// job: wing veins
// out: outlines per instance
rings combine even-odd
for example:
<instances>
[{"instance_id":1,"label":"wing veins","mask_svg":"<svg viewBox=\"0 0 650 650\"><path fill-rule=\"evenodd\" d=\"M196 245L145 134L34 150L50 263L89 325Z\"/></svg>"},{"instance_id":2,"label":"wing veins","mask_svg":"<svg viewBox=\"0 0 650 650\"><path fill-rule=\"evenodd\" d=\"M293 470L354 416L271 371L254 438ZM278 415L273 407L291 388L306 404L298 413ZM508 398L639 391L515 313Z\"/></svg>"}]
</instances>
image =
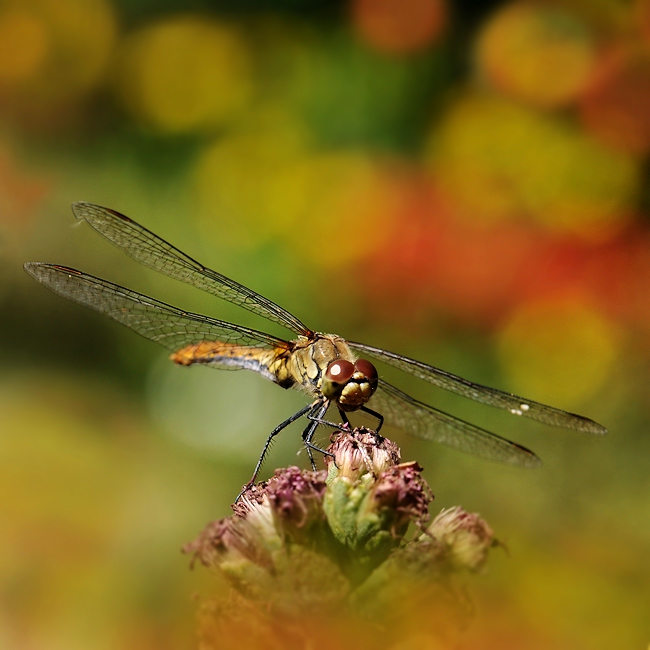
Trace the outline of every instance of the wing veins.
<instances>
[{"instance_id":1,"label":"wing veins","mask_svg":"<svg viewBox=\"0 0 650 650\"><path fill-rule=\"evenodd\" d=\"M414 436L443 444L463 452L491 460L524 467L538 467L542 462L531 450L417 400L380 378L378 391L370 401L370 405L384 415L387 424L394 426Z\"/></svg>"},{"instance_id":2,"label":"wing veins","mask_svg":"<svg viewBox=\"0 0 650 650\"><path fill-rule=\"evenodd\" d=\"M350 347L443 389L484 404L503 409L513 414L535 420L553 426L558 426L593 434L602 435L607 433L607 429L589 418L559 409L503 391L472 382L456 375L416 360L381 349L359 343L347 341Z\"/></svg>"},{"instance_id":3,"label":"wing veins","mask_svg":"<svg viewBox=\"0 0 650 650\"><path fill-rule=\"evenodd\" d=\"M271 335L248 328L198 314L182 310L147 296L71 268L58 265L42 263L27 263L24 268L35 279L56 293L110 317L148 339L158 343L172 351L177 351L184 346L205 341L215 341L269 347L289 347L287 342Z\"/></svg>"},{"instance_id":4,"label":"wing veins","mask_svg":"<svg viewBox=\"0 0 650 650\"><path fill-rule=\"evenodd\" d=\"M313 332L289 312L270 300L233 280L201 264L166 241L128 217L116 211L86 202L73 203L73 212L78 219L86 221L90 226L141 264L180 281L184 282L266 318L300 335L308 336Z\"/></svg>"}]
</instances>

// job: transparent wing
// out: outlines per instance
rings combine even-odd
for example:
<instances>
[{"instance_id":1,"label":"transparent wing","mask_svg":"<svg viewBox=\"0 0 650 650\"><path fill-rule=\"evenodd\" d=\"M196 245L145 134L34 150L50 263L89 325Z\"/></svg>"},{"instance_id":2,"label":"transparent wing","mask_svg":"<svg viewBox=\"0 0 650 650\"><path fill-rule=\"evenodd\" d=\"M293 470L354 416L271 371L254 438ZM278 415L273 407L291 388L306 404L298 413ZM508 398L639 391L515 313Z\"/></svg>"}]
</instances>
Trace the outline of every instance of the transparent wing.
<instances>
[{"instance_id":1,"label":"transparent wing","mask_svg":"<svg viewBox=\"0 0 650 650\"><path fill-rule=\"evenodd\" d=\"M380 379L378 389L367 405L383 415L386 423L410 434L428 440L437 442L467 453L487 459L524 467L536 467L542 464L540 459L528 449L469 423L454 417L416 400L388 383Z\"/></svg>"},{"instance_id":2,"label":"transparent wing","mask_svg":"<svg viewBox=\"0 0 650 650\"><path fill-rule=\"evenodd\" d=\"M204 316L184 311L120 286L67 267L42 263L28 263L23 267L30 275L56 293L104 314L125 325L144 337L158 343L172 351L177 351L185 346L204 341L216 341L246 345L262 346L268 348L289 347L287 342L264 333Z\"/></svg>"},{"instance_id":3,"label":"transparent wing","mask_svg":"<svg viewBox=\"0 0 650 650\"><path fill-rule=\"evenodd\" d=\"M444 389L482 403L506 410L513 414L535 420L547 424L599 435L607 434L607 429L591 419L492 388L475 383L419 361L364 344L347 341L350 347Z\"/></svg>"},{"instance_id":4,"label":"transparent wing","mask_svg":"<svg viewBox=\"0 0 650 650\"><path fill-rule=\"evenodd\" d=\"M98 232L114 244L121 248L136 261L157 271L184 282L264 317L285 327L299 335L308 336L313 333L302 322L278 305L229 278L204 266L150 231L119 212L86 202L73 203L72 209L76 217L87 222Z\"/></svg>"}]
</instances>

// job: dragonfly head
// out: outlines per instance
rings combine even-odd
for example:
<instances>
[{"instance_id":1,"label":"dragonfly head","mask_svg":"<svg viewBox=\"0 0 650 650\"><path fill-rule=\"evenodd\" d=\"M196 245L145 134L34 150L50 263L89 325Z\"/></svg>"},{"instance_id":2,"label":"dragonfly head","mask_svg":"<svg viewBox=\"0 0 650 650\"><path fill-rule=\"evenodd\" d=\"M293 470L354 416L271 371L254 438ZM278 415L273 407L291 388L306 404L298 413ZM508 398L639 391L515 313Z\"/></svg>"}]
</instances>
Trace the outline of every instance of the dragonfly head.
<instances>
[{"instance_id":1,"label":"dragonfly head","mask_svg":"<svg viewBox=\"0 0 650 650\"><path fill-rule=\"evenodd\" d=\"M360 359L353 363L347 360L336 359L329 364L324 374L321 386L321 390L324 396L331 400L336 401L340 408L345 411L353 411L364 405L374 393L378 384L378 372L372 363L364 359Z\"/></svg>"}]
</instances>

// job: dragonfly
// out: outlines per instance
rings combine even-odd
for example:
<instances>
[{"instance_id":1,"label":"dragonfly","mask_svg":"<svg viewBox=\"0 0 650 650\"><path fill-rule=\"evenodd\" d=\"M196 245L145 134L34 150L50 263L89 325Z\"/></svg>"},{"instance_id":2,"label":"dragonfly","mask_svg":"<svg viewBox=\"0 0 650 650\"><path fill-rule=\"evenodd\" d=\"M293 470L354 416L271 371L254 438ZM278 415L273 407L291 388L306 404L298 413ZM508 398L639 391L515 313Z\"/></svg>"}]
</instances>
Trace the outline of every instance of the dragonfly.
<instances>
[{"instance_id":1,"label":"dragonfly","mask_svg":"<svg viewBox=\"0 0 650 650\"><path fill-rule=\"evenodd\" d=\"M301 436L312 467L317 469L313 452L328 453L313 442L318 425L341 426L324 419L330 406L337 409L344 427L349 424L348 413L362 411L377 419L376 432L386 423L407 433L487 459L524 467L537 467L542 462L531 450L416 399L381 378L374 364L367 357L386 364L453 393L545 424L598 435L607 433L606 428L588 418L473 382L423 362L376 347L312 330L284 308L241 284L205 266L128 217L114 210L85 202L77 202L72 205L73 214L141 264L257 314L291 331L295 338L283 339L254 329L183 310L110 282L62 265L30 261L23 266L27 273L54 292L103 314L169 349L171 360L184 367L199 364L224 369L246 369L256 372L284 388L298 389L311 398L305 406L282 422L268 435L248 486L256 481L273 439L290 424L304 416L308 422Z\"/></svg>"}]
</instances>

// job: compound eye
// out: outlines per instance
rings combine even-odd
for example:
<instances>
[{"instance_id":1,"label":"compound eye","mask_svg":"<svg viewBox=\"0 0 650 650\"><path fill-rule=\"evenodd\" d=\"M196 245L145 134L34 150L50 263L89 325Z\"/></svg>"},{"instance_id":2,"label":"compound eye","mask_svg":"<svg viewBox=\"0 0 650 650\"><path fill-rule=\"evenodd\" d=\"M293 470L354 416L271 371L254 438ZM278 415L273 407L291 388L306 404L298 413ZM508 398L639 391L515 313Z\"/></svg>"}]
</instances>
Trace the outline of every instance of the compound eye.
<instances>
[{"instance_id":1,"label":"compound eye","mask_svg":"<svg viewBox=\"0 0 650 650\"><path fill-rule=\"evenodd\" d=\"M363 374L369 382L371 384L376 384L378 380L378 374L376 369L374 365L370 362L364 359L360 359L355 362L355 368Z\"/></svg>"},{"instance_id":2,"label":"compound eye","mask_svg":"<svg viewBox=\"0 0 650 650\"><path fill-rule=\"evenodd\" d=\"M331 382L337 384L344 384L353 376L355 369L354 365L350 361L344 360L336 360L329 364L325 373L325 378Z\"/></svg>"}]
</instances>

